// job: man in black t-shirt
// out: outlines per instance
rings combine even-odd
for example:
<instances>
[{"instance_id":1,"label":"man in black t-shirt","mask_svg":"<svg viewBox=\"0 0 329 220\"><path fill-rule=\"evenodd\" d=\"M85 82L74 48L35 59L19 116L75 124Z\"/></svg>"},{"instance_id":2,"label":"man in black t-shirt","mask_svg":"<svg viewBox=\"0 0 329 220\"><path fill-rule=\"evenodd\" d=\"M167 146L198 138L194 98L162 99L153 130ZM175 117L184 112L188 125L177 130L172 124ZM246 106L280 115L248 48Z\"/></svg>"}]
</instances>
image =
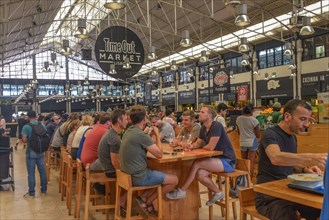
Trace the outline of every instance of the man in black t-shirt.
<instances>
[{"instance_id":1,"label":"man in black t-shirt","mask_svg":"<svg viewBox=\"0 0 329 220\"><path fill-rule=\"evenodd\" d=\"M166 197L170 199L180 199L186 197L186 191L189 186L193 181L195 177L204 185L214 192L213 196L210 200L206 202L206 206L212 206L215 202L224 198L224 194L219 189L213 182L210 174L213 172L232 172L235 166L236 160L235 154L231 143L228 137L224 128L221 123L214 121L216 114L215 110L210 106L203 106L199 114L199 121L203 123L203 124L200 130L200 135L198 139L192 144L188 146L191 149L202 148L208 150L222 151L224 153L217 157L208 158L204 158L195 160L191 168L188 176L183 185L171 192L166 194Z\"/></svg>"},{"instance_id":2,"label":"man in black t-shirt","mask_svg":"<svg viewBox=\"0 0 329 220\"><path fill-rule=\"evenodd\" d=\"M306 102L299 100L289 100L284 107L284 119L276 126L265 130L261 138L259 156L257 182L258 184L287 178L288 175L295 173L321 173L321 170L317 167L319 166L324 167L326 162L327 154L325 153L318 154L312 153L301 153L297 154L297 140L296 135L303 131L308 127L312 109ZM272 220L287 220L296 219L296 210L306 219L318 219L320 212L320 210L298 204L288 201L272 197L257 192L256 199L256 207L259 212ZM317 166L308 167L304 166L311 163Z\"/></svg>"}]
</instances>

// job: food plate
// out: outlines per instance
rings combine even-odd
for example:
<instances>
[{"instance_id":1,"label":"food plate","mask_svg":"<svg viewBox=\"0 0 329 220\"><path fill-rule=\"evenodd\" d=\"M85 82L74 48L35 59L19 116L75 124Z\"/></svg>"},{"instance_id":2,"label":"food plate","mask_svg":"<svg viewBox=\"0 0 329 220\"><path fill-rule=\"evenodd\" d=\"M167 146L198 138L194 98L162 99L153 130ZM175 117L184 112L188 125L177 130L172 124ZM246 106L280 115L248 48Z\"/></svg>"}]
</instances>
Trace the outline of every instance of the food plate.
<instances>
[{"instance_id":1,"label":"food plate","mask_svg":"<svg viewBox=\"0 0 329 220\"><path fill-rule=\"evenodd\" d=\"M288 178L294 180L294 181L307 182L315 182L322 181L323 179L323 175L319 174L291 174L293 175L289 175Z\"/></svg>"}]
</instances>

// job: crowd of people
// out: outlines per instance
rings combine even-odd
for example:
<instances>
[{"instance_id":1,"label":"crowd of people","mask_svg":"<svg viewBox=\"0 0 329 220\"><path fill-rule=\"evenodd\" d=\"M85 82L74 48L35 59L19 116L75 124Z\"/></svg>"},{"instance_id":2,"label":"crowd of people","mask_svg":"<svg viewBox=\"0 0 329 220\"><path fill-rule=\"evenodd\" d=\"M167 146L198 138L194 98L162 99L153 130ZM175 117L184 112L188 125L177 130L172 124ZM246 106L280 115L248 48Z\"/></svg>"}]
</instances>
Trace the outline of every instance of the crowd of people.
<instances>
[{"instance_id":1,"label":"crowd of people","mask_svg":"<svg viewBox=\"0 0 329 220\"><path fill-rule=\"evenodd\" d=\"M224 103L220 103L216 109L211 106L204 105L198 114L191 110L185 110L181 115L182 125L181 130L175 135L176 117L170 109L165 112L165 117L161 117L161 113L155 112L148 114L143 106L135 105L128 111L117 109L111 112L98 113L94 115L77 113L58 115L54 114L38 119L34 111L30 111L27 115L30 123L43 122L51 139L51 147L60 153L60 147L64 145L74 160L79 158L84 166L90 164L90 170L103 170L108 177L116 178L116 168L131 175L133 185L140 186L163 184L162 192L169 199L181 199L186 197L186 191L195 178L212 191L213 195L205 204L209 206L224 198L224 194L213 181L210 174L214 172L231 172L235 169L236 157L233 147L227 134L234 129L226 125L225 118L227 107ZM242 158L251 160L251 177L253 173L256 151L259 150L259 159L257 183L262 183L285 178L294 172L301 173L320 173L326 162L327 154L297 154L296 135L309 126L309 120L311 116L311 110L307 103L299 100L291 100L285 106L282 120L279 124L264 131L259 143L260 133L259 122L253 116L253 105L246 105L242 110L242 115L236 119L237 129L240 136L240 148ZM147 152L160 159L163 155L162 142L168 143L172 147L182 146L188 150L200 148L213 151L221 151L222 155L214 157L194 160L186 179L178 186L178 177L172 174L150 169L147 164ZM315 210L297 205L286 201L269 197L261 194L257 194L256 205L258 211L271 219L292 219L292 213L297 210L308 219L316 219L320 214L320 210ZM34 167L38 166L41 179L41 192L45 194L47 190L43 161L43 155L33 153L27 147L26 162L28 171L29 189L27 196L33 197L35 193ZM150 190L135 198L140 210L140 214L146 216L157 213L152 204L157 197L156 191ZM21 140L26 143L32 131L25 124L21 131ZM93 186L98 193L105 194L105 186L99 183ZM307 167L303 165L310 161L317 162L319 166ZM125 198L123 194L120 206L125 209Z\"/></svg>"}]
</instances>

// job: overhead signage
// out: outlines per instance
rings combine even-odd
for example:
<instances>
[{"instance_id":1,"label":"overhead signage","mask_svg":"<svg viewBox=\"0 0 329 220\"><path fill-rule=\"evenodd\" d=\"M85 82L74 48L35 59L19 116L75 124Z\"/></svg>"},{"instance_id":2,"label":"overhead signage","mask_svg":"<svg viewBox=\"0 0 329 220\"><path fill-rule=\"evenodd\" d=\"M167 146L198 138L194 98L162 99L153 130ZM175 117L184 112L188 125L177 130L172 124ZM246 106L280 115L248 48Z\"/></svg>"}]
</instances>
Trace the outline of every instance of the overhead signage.
<instances>
[{"instance_id":1,"label":"overhead signage","mask_svg":"<svg viewBox=\"0 0 329 220\"><path fill-rule=\"evenodd\" d=\"M168 93L166 94L162 94L162 104L165 105L175 105L176 94L174 93Z\"/></svg>"},{"instance_id":2,"label":"overhead signage","mask_svg":"<svg viewBox=\"0 0 329 220\"><path fill-rule=\"evenodd\" d=\"M316 96L317 93L327 91L329 90L329 73L327 72L319 72L321 73L317 73L303 74L301 78L302 84L302 96Z\"/></svg>"},{"instance_id":3,"label":"overhead signage","mask_svg":"<svg viewBox=\"0 0 329 220\"><path fill-rule=\"evenodd\" d=\"M179 104L191 104L195 103L195 90L192 90L188 91L182 91L178 93L179 99L178 98Z\"/></svg>"},{"instance_id":4,"label":"overhead signage","mask_svg":"<svg viewBox=\"0 0 329 220\"><path fill-rule=\"evenodd\" d=\"M230 77L228 73L228 68L222 68L221 70L219 66L214 66L212 67L213 81L213 93L217 94L220 93L226 93L230 92Z\"/></svg>"},{"instance_id":5,"label":"overhead signage","mask_svg":"<svg viewBox=\"0 0 329 220\"><path fill-rule=\"evenodd\" d=\"M96 40L95 47L95 54L97 62L104 72L112 77L117 78L123 79L129 78L136 74L141 68L144 63L144 48L142 43L138 36L134 32L129 29L125 27L119 26L113 26L106 29L100 33ZM128 57L131 68L125 69L123 66L124 62ZM109 74L111 64L114 64L115 68L116 74Z\"/></svg>"},{"instance_id":6,"label":"overhead signage","mask_svg":"<svg viewBox=\"0 0 329 220\"><path fill-rule=\"evenodd\" d=\"M266 98L283 97L292 98L293 96L293 81L288 77L283 77L279 78L273 79L267 81L265 80L258 80L256 83L256 89L257 87L256 94L256 98Z\"/></svg>"}]
</instances>

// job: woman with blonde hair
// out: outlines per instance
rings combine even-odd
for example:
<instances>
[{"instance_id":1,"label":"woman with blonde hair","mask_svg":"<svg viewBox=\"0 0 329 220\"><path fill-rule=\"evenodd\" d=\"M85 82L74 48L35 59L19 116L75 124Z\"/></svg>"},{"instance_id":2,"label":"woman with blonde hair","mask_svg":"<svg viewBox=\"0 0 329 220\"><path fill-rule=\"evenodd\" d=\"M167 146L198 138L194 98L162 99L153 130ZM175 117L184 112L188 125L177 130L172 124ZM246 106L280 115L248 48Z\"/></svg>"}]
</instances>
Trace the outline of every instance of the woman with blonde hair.
<instances>
[{"instance_id":1,"label":"woman with blonde hair","mask_svg":"<svg viewBox=\"0 0 329 220\"><path fill-rule=\"evenodd\" d=\"M73 139L71 149L71 155L73 159L76 159L79 146L80 142L82 138L82 137L87 130L93 125L94 119L90 115L86 114L82 116L81 125L77 130Z\"/></svg>"}]
</instances>

